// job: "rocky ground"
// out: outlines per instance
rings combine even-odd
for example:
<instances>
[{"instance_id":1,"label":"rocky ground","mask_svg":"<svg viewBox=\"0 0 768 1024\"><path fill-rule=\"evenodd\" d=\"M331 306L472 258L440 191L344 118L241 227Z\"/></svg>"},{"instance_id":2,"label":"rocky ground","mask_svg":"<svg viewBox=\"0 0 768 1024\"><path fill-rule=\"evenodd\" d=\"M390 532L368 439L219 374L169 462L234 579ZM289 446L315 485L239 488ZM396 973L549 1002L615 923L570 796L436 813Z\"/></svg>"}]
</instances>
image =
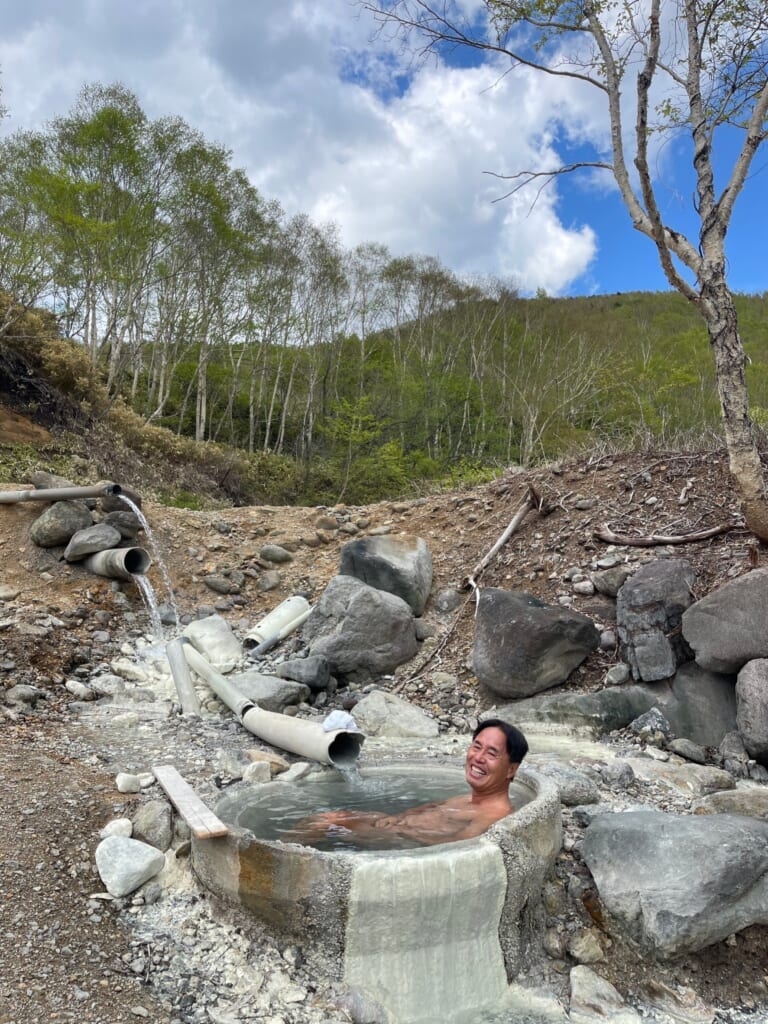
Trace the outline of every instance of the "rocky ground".
<instances>
[{"instance_id":1,"label":"rocky ground","mask_svg":"<svg viewBox=\"0 0 768 1024\"><path fill-rule=\"evenodd\" d=\"M64 685L121 656L133 656L147 631L148 617L135 585L101 579L60 561L61 551L37 549L28 538L29 525L42 509L39 501L0 505L0 686L6 691L19 683L34 686L45 694L34 706L0 705L0 1024L76 1020L85 1024L111 1024L125 1021L264 1020L272 1024L346 1019L302 970L299 953L244 923L185 881L173 900L149 908L91 898L103 891L92 857L104 822L130 812L137 798L116 792L116 770L144 770L153 763L175 763L207 797L215 795L226 751L249 744L225 715L196 725L181 719L155 720L145 707L140 745L99 728L98 721L72 712L73 695ZM301 592L314 601L338 567L340 547L352 537L382 527L423 536L433 553L436 593L463 585L534 490L538 503L482 573L481 585L526 590L551 603L569 597L574 607L609 625L612 602L574 588L609 545L594 534L602 526L636 537L671 538L724 525L729 531L695 543L626 547L638 561L666 551L690 560L697 570L697 596L761 563L766 554L741 527L722 452L598 456L532 473L512 472L478 489L362 508L244 508L195 513L144 502L155 562L148 576L161 603L170 590L183 615L217 609L242 632L288 595ZM768 1021L766 929L751 928L734 939L670 967L648 969L620 949L598 969L628 995L653 978L667 986L689 986L710 1003L733 1010L728 1020ZM472 597L450 613L426 610L431 633L418 658L384 683L440 719L446 739L469 728L493 698L480 690L471 673ZM272 1014L242 1004L235 1017L217 1009L215 987L228 977L231 990L247 971L276 991ZM599 689L618 652L596 652L563 689ZM293 561L276 567L259 556L266 542L293 548ZM557 970L543 967L533 980L558 985ZM333 700L352 702L357 695L341 689ZM141 494L140 479L117 481ZM0 492L24 487L26 481L8 481Z\"/></svg>"}]
</instances>

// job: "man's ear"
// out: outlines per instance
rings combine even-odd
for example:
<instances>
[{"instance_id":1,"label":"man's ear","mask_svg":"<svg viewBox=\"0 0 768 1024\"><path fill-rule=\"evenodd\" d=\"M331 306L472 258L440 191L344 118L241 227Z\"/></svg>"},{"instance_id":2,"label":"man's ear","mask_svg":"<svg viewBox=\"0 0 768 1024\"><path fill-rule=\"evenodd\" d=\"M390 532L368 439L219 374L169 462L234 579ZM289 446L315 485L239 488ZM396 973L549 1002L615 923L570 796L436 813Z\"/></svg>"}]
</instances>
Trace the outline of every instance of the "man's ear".
<instances>
[{"instance_id":1,"label":"man's ear","mask_svg":"<svg viewBox=\"0 0 768 1024\"><path fill-rule=\"evenodd\" d=\"M508 778L511 782L514 778L520 765L518 761L518 763L511 763L508 772Z\"/></svg>"}]
</instances>

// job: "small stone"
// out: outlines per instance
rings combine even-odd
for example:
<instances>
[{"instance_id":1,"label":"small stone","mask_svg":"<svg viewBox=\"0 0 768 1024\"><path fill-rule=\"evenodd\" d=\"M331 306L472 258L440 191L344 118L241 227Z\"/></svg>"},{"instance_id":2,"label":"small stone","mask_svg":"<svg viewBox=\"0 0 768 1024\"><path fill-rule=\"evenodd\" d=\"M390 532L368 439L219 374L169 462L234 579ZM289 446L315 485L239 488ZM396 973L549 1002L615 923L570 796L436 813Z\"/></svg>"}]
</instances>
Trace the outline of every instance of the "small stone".
<instances>
[{"instance_id":1,"label":"small stone","mask_svg":"<svg viewBox=\"0 0 768 1024\"><path fill-rule=\"evenodd\" d=\"M118 791L125 794L130 793L137 793L141 791L141 782L137 775L126 773L118 773L115 780Z\"/></svg>"}]
</instances>

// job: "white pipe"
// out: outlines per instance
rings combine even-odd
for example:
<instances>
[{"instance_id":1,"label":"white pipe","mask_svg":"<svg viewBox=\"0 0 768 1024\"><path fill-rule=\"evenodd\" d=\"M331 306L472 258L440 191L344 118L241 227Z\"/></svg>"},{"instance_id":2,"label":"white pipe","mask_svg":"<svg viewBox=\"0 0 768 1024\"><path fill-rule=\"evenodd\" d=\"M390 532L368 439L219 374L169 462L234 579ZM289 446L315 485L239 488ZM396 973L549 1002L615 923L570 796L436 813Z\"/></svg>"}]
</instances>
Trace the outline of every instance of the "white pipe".
<instances>
[{"instance_id":1,"label":"white pipe","mask_svg":"<svg viewBox=\"0 0 768 1024\"><path fill-rule=\"evenodd\" d=\"M20 491L0 493L0 504L7 504L33 500L51 501L93 497L99 497L107 495L118 495L122 492L120 486L111 482L103 481L97 484L86 487L67 487L47 489L35 489Z\"/></svg>"},{"instance_id":2,"label":"white pipe","mask_svg":"<svg viewBox=\"0 0 768 1024\"><path fill-rule=\"evenodd\" d=\"M183 652L183 644L181 639L177 638L170 641L166 646L166 654L179 698L183 714L189 714L200 715L200 703L191 678L189 667Z\"/></svg>"},{"instance_id":3,"label":"white pipe","mask_svg":"<svg viewBox=\"0 0 768 1024\"><path fill-rule=\"evenodd\" d=\"M310 759L338 767L351 766L357 761L364 738L364 734L345 730L324 731L323 725L282 714L266 711L255 705L241 719L243 726L259 738L272 745Z\"/></svg>"},{"instance_id":4,"label":"white pipe","mask_svg":"<svg viewBox=\"0 0 768 1024\"><path fill-rule=\"evenodd\" d=\"M136 575L143 575L151 565L151 558L144 548L136 547L130 548L117 548L104 550L91 555L83 561L85 567L95 574L111 578L130 580Z\"/></svg>"},{"instance_id":5,"label":"white pipe","mask_svg":"<svg viewBox=\"0 0 768 1024\"><path fill-rule=\"evenodd\" d=\"M358 757L365 738L363 734L344 730L327 731L320 724L261 709L241 693L234 685L213 669L208 662L188 641L181 645L189 666L206 681L220 699L239 717L243 726L259 738L270 744L303 757L340 767L353 765Z\"/></svg>"},{"instance_id":6,"label":"white pipe","mask_svg":"<svg viewBox=\"0 0 768 1024\"><path fill-rule=\"evenodd\" d=\"M269 651L283 639L300 626L309 617L313 610L312 607L308 609L287 623L272 636L262 642L250 651L251 657L256 657Z\"/></svg>"},{"instance_id":7,"label":"white pipe","mask_svg":"<svg viewBox=\"0 0 768 1024\"><path fill-rule=\"evenodd\" d=\"M245 635L244 641L245 647L250 647L271 641L281 633L280 640L303 622L311 611L309 603L302 595L295 595L286 599L277 606L263 619Z\"/></svg>"}]
</instances>

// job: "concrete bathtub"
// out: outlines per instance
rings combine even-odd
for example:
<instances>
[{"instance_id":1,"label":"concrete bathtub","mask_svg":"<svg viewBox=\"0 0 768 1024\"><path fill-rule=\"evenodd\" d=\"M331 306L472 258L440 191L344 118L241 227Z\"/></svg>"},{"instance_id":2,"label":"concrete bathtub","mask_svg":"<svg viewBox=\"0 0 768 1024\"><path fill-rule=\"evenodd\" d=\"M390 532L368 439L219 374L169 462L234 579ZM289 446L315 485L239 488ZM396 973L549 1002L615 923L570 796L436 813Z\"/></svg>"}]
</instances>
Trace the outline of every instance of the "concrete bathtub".
<instances>
[{"instance_id":1,"label":"concrete bathtub","mask_svg":"<svg viewBox=\"0 0 768 1024\"><path fill-rule=\"evenodd\" d=\"M301 945L311 965L381 1009L381 1019L407 1024L430 1021L456 1021L502 1002L508 984L521 970L526 950L541 925L541 889L561 846L560 803L556 786L544 777L522 770L513 784L528 791L528 802L476 839L399 851L325 852L291 843L262 839L237 824L244 800L253 801L282 783L275 782L226 795L214 809L231 828L228 836L192 842L192 865L201 882L217 895L248 910L274 932ZM463 780L462 768L400 763L367 768L363 776L382 772L447 773Z\"/></svg>"}]
</instances>

